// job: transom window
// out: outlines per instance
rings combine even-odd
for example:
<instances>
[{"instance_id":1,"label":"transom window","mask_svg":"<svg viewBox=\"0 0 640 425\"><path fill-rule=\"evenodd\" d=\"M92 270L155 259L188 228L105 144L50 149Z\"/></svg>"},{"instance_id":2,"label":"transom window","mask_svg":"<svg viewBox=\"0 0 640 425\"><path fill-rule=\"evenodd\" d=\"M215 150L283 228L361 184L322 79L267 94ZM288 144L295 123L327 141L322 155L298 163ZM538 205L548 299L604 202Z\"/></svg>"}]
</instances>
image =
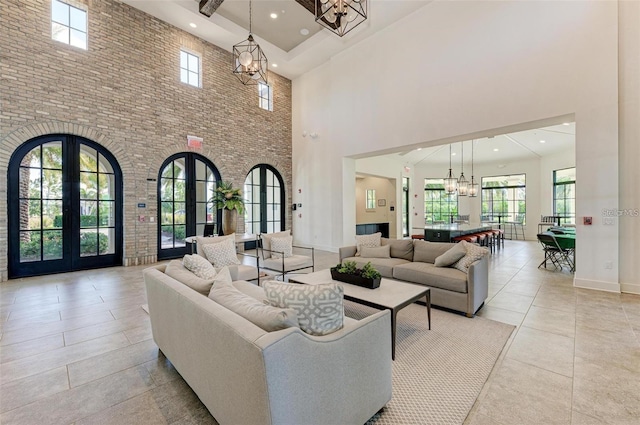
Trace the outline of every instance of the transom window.
<instances>
[{"instance_id":1,"label":"transom window","mask_svg":"<svg viewBox=\"0 0 640 425\"><path fill-rule=\"evenodd\" d=\"M553 204L554 215L560 217L560 224L575 224L575 198L576 170L574 166L573 168L571 168L556 170L553 173L554 195Z\"/></svg>"},{"instance_id":2,"label":"transom window","mask_svg":"<svg viewBox=\"0 0 640 425\"><path fill-rule=\"evenodd\" d=\"M524 224L526 211L526 174L516 174L514 175L507 175L487 177L482 177L482 215L492 217L499 215L504 219L501 221L517 221Z\"/></svg>"},{"instance_id":3,"label":"transom window","mask_svg":"<svg viewBox=\"0 0 640 425\"><path fill-rule=\"evenodd\" d=\"M60 42L87 50L87 13L86 11L57 0L52 0L52 39Z\"/></svg>"},{"instance_id":4,"label":"transom window","mask_svg":"<svg viewBox=\"0 0 640 425\"><path fill-rule=\"evenodd\" d=\"M447 223L451 221L452 217L456 217L458 213L458 201L457 192L449 195L445 192L443 179L427 179L425 181L424 191L425 213L425 223L439 223L443 222Z\"/></svg>"},{"instance_id":5,"label":"transom window","mask_svg":"<svg viewBox=\"0 0 640 425\"><path fill-rule=\"evenodd\" d=\"M180 50L180 74L181 82L197 87L200 87L200 57L184 50Z\"/></svg>"},{"instance_id":6,"label":"transom window","mask_svg":"<svg viewBox=\"0 0 640 425\"><path fill-rule=\"evenodd\" d=\"M263 83L259 83L258 85L259 103L259 107L269 111L273 111L273 107L272 88L270 85Z\"/></svg>"}]
</instances>

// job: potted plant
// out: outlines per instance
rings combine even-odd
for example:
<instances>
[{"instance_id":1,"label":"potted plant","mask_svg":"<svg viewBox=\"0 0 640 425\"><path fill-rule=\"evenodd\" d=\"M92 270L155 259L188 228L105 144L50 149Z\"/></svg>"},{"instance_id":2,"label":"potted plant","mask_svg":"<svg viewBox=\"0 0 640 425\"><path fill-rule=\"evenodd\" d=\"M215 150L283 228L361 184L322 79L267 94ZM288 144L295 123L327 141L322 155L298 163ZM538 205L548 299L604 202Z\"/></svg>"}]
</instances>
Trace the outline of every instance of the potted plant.
<instances>
[{"instance_id":1,"label":"potted plant","mask_svg":"<svg viewBox=\"0 0 640 425\"><path fill-rule=\"evenodd\" d=\"M352 261L346 261L330 269L332 278L343 282L360 286L372 289L378 288L380 285L382 275L368 262L362 269L357 268L356 262Z\"/></svg>"},{"instance_id":2,"label":"potted plant","mask_svg":"<svg viewBox=\"0 0 640 425\"><path fill-rule=\"evenodd\" d=\"M237 227L237 221L238 213L242 214L244 211L244 201L241 190L233 187L232 183L222 181L215 190L210 201L214 203L217 209L223 209L223 215L222 228L224 236L234 233Z\"/></svg>"}]
</instances>

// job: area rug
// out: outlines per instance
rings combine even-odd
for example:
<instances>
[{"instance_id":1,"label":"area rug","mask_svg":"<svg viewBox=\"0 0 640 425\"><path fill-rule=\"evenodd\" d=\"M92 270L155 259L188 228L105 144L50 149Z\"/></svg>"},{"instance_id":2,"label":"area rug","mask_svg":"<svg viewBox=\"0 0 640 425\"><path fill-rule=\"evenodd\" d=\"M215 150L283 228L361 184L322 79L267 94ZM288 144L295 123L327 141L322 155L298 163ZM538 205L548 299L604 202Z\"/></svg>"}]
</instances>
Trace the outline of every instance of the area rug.
<instances>
[{"instance_id":1,"label":"area rug","mask_svg":"<svg viewBox=\"0 0 640 425\"><path fill-rule=\"evenodd\" d=\"M428 331L426 307L414 303L400 311L397 317L396 359L393 363L393 398L383 411L369 420L366 425L442 424L451 425L463 423L493 368L504 346L515 327L480 317L471 318L432 308L432 327ZM347 316L359 319L377 311L351 302L345 302L345 312Z\"/></svg>"}]
</instances>

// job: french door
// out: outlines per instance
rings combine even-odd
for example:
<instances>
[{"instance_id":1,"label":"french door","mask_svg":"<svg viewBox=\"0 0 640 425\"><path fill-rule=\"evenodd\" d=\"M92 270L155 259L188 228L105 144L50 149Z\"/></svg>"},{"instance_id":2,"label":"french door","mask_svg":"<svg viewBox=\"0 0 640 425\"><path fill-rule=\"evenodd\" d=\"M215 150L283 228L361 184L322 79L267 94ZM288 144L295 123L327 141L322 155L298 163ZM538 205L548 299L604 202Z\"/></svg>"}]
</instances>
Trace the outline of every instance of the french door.
<instances>
[{"instance_id":1,"label":"french door","mask_svg":"<svg viewBox=\"0 0 640 425\"><path fill-rule=\"evenodd\" d=\"M205 224L215 224L214 233L218 233L221 221L221 211L215 209L214 205L210 200L220 178L218 170L206 157L193 153L179 153L165 160L161 168L158 181L158 210L159 214L158 239L158 259L164 259L180 257L191 252L184 238L191 236L203 236Z\"/></svg>"},{"instance_id":2,"label":"french door","mask_svg":"<svg viewBox=\"0 0 640 425\"><path fill-rule=\"evenodd\" d=\"M260 164L253 168L247 175L244 185L245 211L245 232L254 234L263 233L271 233L285 230L285 210L284 206L285 196L283 179L276 169L266 164Z\"/></svg>"},{"instance_id":3,"label":"french door","mask_svg":"<svg viewBox=\"0 0 640 425\"><path fill-rule=\"evenodd\" d=\"M9 278L122 265L122 173L113 155L100 145L82 137L71 135L47 135L30 140L17 149L12 156L9 167Z\"/></svg>"}]
</instances>

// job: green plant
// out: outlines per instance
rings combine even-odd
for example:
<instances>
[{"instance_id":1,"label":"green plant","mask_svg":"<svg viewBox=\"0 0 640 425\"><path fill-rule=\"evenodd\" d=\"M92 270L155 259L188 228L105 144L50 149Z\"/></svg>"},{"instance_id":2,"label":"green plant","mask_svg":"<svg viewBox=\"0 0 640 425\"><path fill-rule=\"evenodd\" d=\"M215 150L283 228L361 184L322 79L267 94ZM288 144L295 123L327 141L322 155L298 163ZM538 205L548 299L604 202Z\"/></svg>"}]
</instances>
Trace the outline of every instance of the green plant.
<instances>
[{"instance_id":1,"label":"green plant","mask_svg":"<svg viewBox=\"0 0 640 425\"><path fill-rule=\"evenodd\" d=\"M366 278L373 279L381 278L381 273L374 268L371 264L371 262L367 262L361 271L361 276Z\"/></svg>"},{"instance_id":2,"label":"green plant","mask_svg":"<svg viewBox=\"0 0 640 425\"><path fill-rule=\"evenodd\" d=\"M338 265L337 268L340 273L351 274L356 274L357 270L357 265L355 261L346 261L343 263Z\"/></svg>"},{"instance_id":3,"label":"green plant","mask_svg":"<svg viewBox=\"0 0 640 425\"><path fill-rule=\"evenodd\" d=\"M362 269L357 268L357 265L355 261L345 261L344 263L338 264L335 268L339 273L355 275L370 279L374 279L381 278L381 274L371 265L371 261L365 264Z\"/></svg>"},{"instance_id":4,"label":"green plant","mask_svg":"<svg viewBox=\"0 0 640 425\"><path fill-rule=\"evenodd\" d=\"M233 187L231 182L224 182L223 180L215 190L212 197L209 201L214 203L217 209L226 209L231 210L236 209L241 215L244 211L244 201L241 190Z\"/></svg>"}]
</instances>

